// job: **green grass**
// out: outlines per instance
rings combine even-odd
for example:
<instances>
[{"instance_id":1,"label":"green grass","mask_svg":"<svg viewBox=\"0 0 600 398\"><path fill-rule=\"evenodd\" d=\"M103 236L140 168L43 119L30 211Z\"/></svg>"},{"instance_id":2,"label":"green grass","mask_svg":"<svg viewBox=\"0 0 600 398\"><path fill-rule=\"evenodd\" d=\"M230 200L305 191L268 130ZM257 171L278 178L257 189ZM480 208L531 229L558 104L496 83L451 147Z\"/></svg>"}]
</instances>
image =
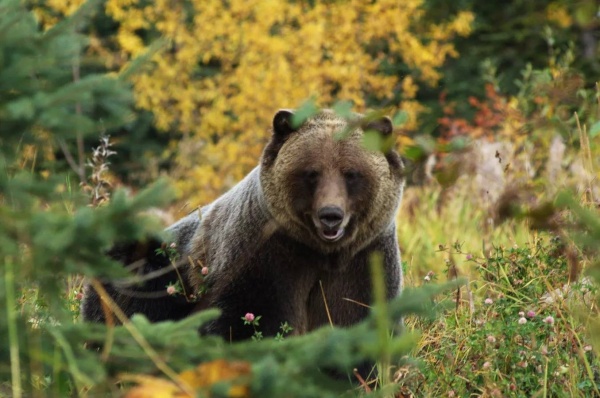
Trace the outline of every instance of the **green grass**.
<instances>
[{"instance_id":1,"label":"green grass","mask_svg":"<svg viewBox=\"0 0 600 398\"><path fill-rule=\"evenodd\" d=\"M471 195L471 187L467 184L458 184L447 192L436 186L412 187L407 189L402 206L397 218L399 240L403 261L406 265L408 285L418 284L429 271L439 274L447 270L450 265L461 275L475 276L473 268L466 258L468 254L481 256L495 246L501 245L508 246L526 244L534 238L525 222L510 221L494 226L492 213L482 205L482 199ZM445 250L459 243L464 248L462 253L450 252Z\"/></svg>"},{"instance_id":2,"label":"green grass","mask_svg":"<svg viewBox=\"0 0 600 398\"><path fill-rule=\"evenodd\" d=\"M455 278L458 274L469 278L467 285L438 299L439 303L450 307L437 319L431 322L416 317L408 319L408 329L421 330L423 335L412 355L419 360L419 365L400 368L396 374L396 381L401 384L404 396L429 396L452 397L482 396L525 397L600 396L600 363L593 350L589 330L597 320L595 305L591 295L592 286L579 284L578 259L574 258L573 247L566 239L547 233L531 232L525 222L513 220L495 228L485 228L487 213L474 207L472 199L465 192L455 191L440 209L437 203L440 192L430 187L407 193L407 206L418 207L399 216L406 222L400 225L399 235L407 268L407 283L413 286ZM549 292L564 291L572 275L577 276L567 295L549 300Z\"/></svg>"}]
</instances>

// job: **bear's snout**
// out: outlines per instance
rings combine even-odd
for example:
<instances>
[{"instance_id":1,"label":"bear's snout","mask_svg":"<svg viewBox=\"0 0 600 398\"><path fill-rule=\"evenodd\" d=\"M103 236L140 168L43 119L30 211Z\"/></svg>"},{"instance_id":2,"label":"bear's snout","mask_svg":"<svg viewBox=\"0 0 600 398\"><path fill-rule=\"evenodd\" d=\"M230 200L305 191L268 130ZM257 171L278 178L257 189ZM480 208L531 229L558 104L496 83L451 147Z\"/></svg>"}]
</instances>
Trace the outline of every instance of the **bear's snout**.
<instances>
[{"instance_id":1,"label":"bear's snout","mask_svg":"<svg viewBox=\"0 0 600 398\"><path fill-rule=\"evenodd\" d=\"M317 215L320 223L319 230L322 238L329 241L335 241L342 237L344 233L343 222L344 222L345 214L341 208L337 206L325 206L318 210Z\"/></svg>"},{"instance_id":2,"label":"bear's snout","mask_svg":"<svg viewBox=\"0 0 600 398\"><path fill-rule=\"evenodd\" d=\"M344 213L342 209L336 206L328 206L321 208L318 212L318 216L321 223L325 228L330 229L336 229L342 224L344 217Z\"/></svg>"}]
</instances>

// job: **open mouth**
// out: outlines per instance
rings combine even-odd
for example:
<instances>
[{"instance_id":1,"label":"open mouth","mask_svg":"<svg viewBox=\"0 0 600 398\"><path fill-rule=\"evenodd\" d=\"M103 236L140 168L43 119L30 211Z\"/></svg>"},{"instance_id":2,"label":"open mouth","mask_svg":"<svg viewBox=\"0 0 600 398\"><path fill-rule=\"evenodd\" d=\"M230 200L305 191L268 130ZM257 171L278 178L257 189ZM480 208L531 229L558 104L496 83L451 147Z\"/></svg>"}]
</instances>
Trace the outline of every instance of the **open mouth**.
<instances>
[{"instance_id":1,"label":"open mouth","mask_svg":"<svg viewBox=\"0 0 600 398\"><path fill-rule=\"evenodd\" d=\"M344 234L344 228L340 228L338 229L321 229L319 232L321 238L327 241L332 242L339 240Z\"/></svg>"}]
</instances>

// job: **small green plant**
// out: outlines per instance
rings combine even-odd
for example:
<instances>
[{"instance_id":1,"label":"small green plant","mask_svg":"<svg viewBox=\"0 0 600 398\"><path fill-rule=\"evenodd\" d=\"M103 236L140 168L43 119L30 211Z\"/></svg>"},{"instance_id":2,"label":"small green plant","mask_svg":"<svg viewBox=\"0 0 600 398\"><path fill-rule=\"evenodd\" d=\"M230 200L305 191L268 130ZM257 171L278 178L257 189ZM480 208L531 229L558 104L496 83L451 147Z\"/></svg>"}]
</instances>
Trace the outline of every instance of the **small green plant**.
<instances>
[{"instance_id":1,"label":"small green plant","mask_svg":"<svg viewBox=\"0 0 600 398\"><path fill-rule=\"evenodd\" d=\"M599 385L595 375L600 371L600 363L594 355L584 332L585 326L571 309L574 304L582 302L586 289L569 284L570 266L567 246L561 238L548 236L538 237L531 244L520 246L496 247L481 257L466 253L470 263L481 275L464 289L442 298L440 302L451 301L457 304L442 318L433 322L419 321L414 325L429 332L414 357L423 358L423 367L405 375L403 387L419 396L461 396L478 395L527 397L532 396L560 396L566 393L571 396L590 396L598 393ZM465 254L459 243L448 249L453 255Z\"/></svg>"},{"instance_id":2,"label":"small green plant","mask_svg":"<svg viewBox=\"0 0 600 398\"><path fill-rule=\"evenodd\" d=\"M173 296L179 294L184 294L183 292L183 288L181 283L178 279L178 281L171 283L170 284L166 286L166 291L168 295Z\"/></svg>"},{"instance_id":3,"label":"small green plant","mask_svg":"<svg viewBox=\"0 0 600 398\"><path fill-rule=\"evenodd\" d=\"M256 316L252 313L246 313L244 317L240 317L244 321L244 325L250 325L254 328L254 333L252 337L252 340L257 341L259 341L263 339L263 334L262 332L258 330L259 324L259 322L262 316L258 315L259 316Z\"/></svg>"},{"instance_id":4,"label":"small green plant","mask_svg":"<svg viewBox=\"0 0 600 398\"><path fill-rule=\"evenodd\" d=\"M251 338L255 341L259 341L263 339L263 333L258 329L261 316L256 316L251 313L247 313L244 317L240 318L244 321L244 325L251 325L254 329L254 334ZM278 341L282 341L288 333L289 334L294 328L286 322L282 322L280 326L281 331L276 333L274 340Z\"/></svg>"},{"instance_id":5,"label":"small green plant","mask_svg":"<svg viewBox=\"0 0 600 398\"><path fill-rule=\"evenodd\" d=\"M280 328L281 332L278 332L275 337L275 340L280 341L284 339L285 335L289 334L293 329L294 328L287 323L288 322L283 322L280 326Z\"/></svg>"},{"instance_id":6,"label":"small green plant","mask_svg":"<svg viewBox=\"0 0 600 398\"><path fill-rule=\"evenodd\" d=\"M201 276L200 279L201 283L195 292L186 292L183 285L181 278L173 282L166 286L166 293L171 296L180 295L184 295L187 302L194 302L207 293L208 287L204 280L204 278L208 275L209 271L208 267L204 266L199 267ZM163 243L160 248L155 249L155 254L167 257L173 266L174 267L179 267L178 260L180 260L180 255L177 249L177 246L175 242Z\"/></svg>"},{"instance_id":7,"label":"small green plant","mask_svg":"<svg viewBox=\"0 0 600 398\"><path fill-rule=\"evenodd\" d=\"M176 242L172 242L168 244L164 243L161 247L156 249L155 252L157 255L161 255L168 258L171 262L173 262L177 260L179 256L179 254L177 250Z\"/></svg>"}]
</instances>

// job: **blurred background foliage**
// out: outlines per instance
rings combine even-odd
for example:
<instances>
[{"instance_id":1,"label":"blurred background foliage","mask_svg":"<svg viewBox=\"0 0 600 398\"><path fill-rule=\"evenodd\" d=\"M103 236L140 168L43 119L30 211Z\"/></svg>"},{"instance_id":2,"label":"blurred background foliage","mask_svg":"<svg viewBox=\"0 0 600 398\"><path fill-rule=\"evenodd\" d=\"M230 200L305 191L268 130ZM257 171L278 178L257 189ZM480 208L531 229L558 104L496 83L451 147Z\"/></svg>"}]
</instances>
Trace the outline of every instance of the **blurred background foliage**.
<instances>
[{"instance_id":1,"label":"blurred background foliage","mask_svg":"<svg viewBox=\"0 0 600 398\"><path fill-rule=\"evenodd\" d=\"M468 395L529 396L535 393L598 396L598 362L589 342L598 350L597 300L584 272L598 279L598 168L600 124L600 11L596 0L511 0L500 3L469 0L345 1L139 0L0 0L0 259L2 266L0 301L8 316L0 318L0 336L6 336L6 346L0 347L0 395L85 396L120 394L128 385L121 372L131 365L137 373L166 373L161 357L178 372L207 360L242 361L240 375L247 378L247 364L264 377L242 382L242 390L193 382L219 396L234 396L232 391L301 396L337 396L349 387L325 383L313 364L331 364L329 356L314 353L335 351L334 362L348 363L353 355L374 357L373 348L360 343L362 336L372 336L377 326L372 319L353 330L290 340L282 351L267 345L232 347L190 338L203 316L181 324L149 325L139 318L127 329L78 323L82 273L91 277L118 276L122 269L101 255L114 241L142 237L219 196L255 166L268 137L271 118L278 108L296 108L308 100L317 105L346 107L349 100L354 111L383 110L397 121L397 147L408 160L410 181L399 217L399 238L409 287L468 276L472 282L434 301L456 307L439 321L408 318L409 329L423 329L423 337L396 338L391 344L398 355L408 353L423 359L422 367L392 367L381 373L386 396ZM428 289L414 292L413 300L393 305L395 315L427 312L417 305L440 291ZM529 311L545 316L527 318L527 332L516 329L517 313ZM85 339L110 346L102 352L82 349ZM300 358L264 355L288 350ZM234 372L226 365L211 362L217 369ZM561 297L549 303L546 295L555 292ZM296 380L292 393L285 381ZM577 282L576 295L567 292ZM455 355L457 345L466 355Z\"/></svg>"},{"instance_id":2,"label":"blurred background foliage","mask_svg":"<svg viewBox=\"0 0 600 398\"><path fill-rule=\"evenodd\" d=\"M134 120L112 135L121 152L113 167L116 177L128 185L142 186L166 171L175 180L179 196L189 204L185 211L214 199L234 184L253 167L268 136L269 119L279 107L295 108L310 97L320 106L330 106L340 99L352 102L356 111L385 108L392 114L403 110L409 117L400 130L398 145L406 147L422 134L443 141L457 136L520 139L532 132L530 114L538 112L537 124L552 123L566 135L575 110L580 108L582 91L593 89L599 72L597 4L592 0L568 1L508 1L500 5L466 0L447 2L433 0L316 2L310 1L206 1L158 2L106 0L84 32L90 40L80 66L84 70L122 73L140 54L155 51L139 73L131 76L137 111ZM75 10L82 0L32 1L31 5L41 24L47 28Z\"/></svg>"},{"instance_id":3,"label":"blurred background foliage","mask_svg":"<svg viewBox=\"0 0 600 398\"><path fill-rule=\"evenodd\" d=\"M153 128L168 134L168 150L160 155L163 161L157 163L153 145L160 135L153 134L145 137L127 133L128 139L138 137L136 144L151 151L153 166L169 169L176 179L179 192L195 206L212 200L240 179L253 167L267 138L271 117L278 108L294 108L308 98L313 98L319 106L330 106L338 99L351 100L358 112L373 107L406 110L410 116L408 125L416 129L418 114L423 108L416 99L420 85L436 86L441 76L440 69L447 58L458 56L452 39L470 34L473 14L459 9L442 21L426 20L422 1L335 2L247 1L155 1L105 1L104 14L95 18L100 22L92 25L88 54L97 67L100 62L106 70L120 71L162 37L167 41L142 72L132 77L137 107L153 113ZM46 26L50 26L62 15L71 12L77 2L40 3L36 11ZM131 128L135 131L148 126L141 120ZM128 178L133 177L128 166Z\"/></svg>"}]
</instances>

